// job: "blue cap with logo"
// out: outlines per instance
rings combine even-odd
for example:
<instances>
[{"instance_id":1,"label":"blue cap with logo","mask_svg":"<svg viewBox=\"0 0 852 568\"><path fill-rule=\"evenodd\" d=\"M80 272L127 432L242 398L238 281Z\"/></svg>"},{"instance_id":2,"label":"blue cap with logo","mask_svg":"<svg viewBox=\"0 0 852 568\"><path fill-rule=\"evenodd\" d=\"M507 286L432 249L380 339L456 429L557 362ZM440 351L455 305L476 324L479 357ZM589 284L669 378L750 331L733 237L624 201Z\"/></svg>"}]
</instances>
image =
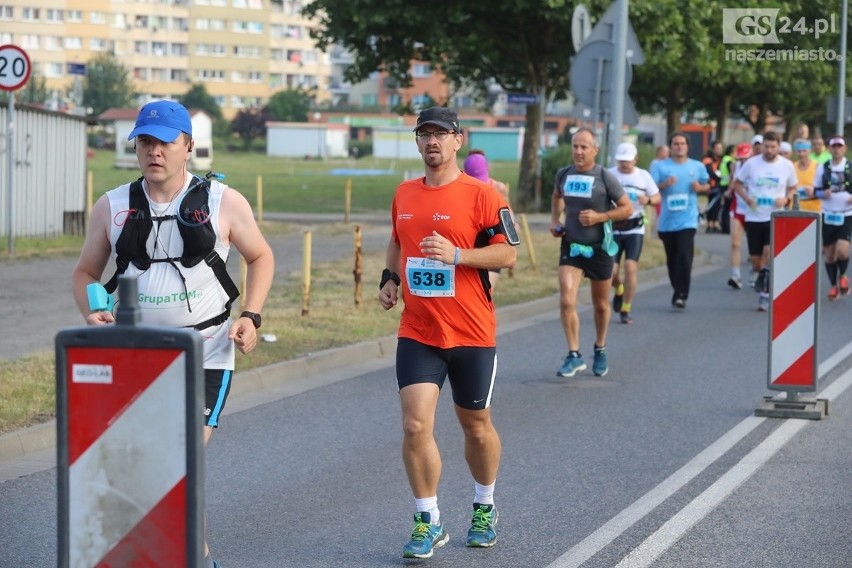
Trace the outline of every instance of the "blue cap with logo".
<instances>
[{"instance_id":1,"label":"blue cap with logo","mask_svg":"<svg viewBox=\"0 0 852 568\"><path fill-rule=\"evenodd\" d=\"M182 132L192 136L192 125L188 110L178 102L166 100L160 100L151 102L143 106L139 113L134 128L128 136L128 141L140 135L148 135L165 142L174 142Z\"/></svg>"}]
</instances>

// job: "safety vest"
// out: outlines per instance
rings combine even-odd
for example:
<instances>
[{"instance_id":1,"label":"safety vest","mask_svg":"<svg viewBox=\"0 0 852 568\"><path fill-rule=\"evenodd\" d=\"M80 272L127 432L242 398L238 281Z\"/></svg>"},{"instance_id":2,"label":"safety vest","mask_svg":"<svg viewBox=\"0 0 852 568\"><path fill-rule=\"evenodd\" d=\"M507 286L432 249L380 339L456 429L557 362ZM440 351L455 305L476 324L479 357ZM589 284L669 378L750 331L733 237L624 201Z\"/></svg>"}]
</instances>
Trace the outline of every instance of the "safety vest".
<instances>
[{"instance_id":1,"label":"safety vest","mask_svg":"<svg viewBox=\"0 0 852 568\"><path fill-rule=\"evenodd\" d=\"M731 165L734 161L733 157L729 155L725 155L722 159L720 165L719 172L720 170L720 178L719 185L723 187L730 186Z\"/></svg>"},{"instance_id":2,"label":"safety vest","mask_svg":"<svg viewBox=\"0 0 852 568\"><path fill-rule=\"evenodd\" d=\"M119 276L125 272L131 263L142 271L147 270L153 263L164 262L176 268L185 286L185 280L176 262L189 269L203 260L211 269L229 298L222 314L191 326L199 330L225 322L230 315L231 305L239 295L239 290L227 272L225 262L214 249L216 242L216 234L209 220L210 211L208 201L210 179L194 177L178 208L178 215L152 216L148 200L143 191L142 177L131 183L129 190L129 212L116 243L116 271L104 287L111 295L117 287ZM178 229L184 244L182 257L152 259L147 250L147 242L154 223L171 222L178 222ZM192 310L187 297L187 307L191 314Z\"/></svg>"},{"instance_id":3,"label":"safety vest","mask_svg":"<svg viewBox=\"0 0 852 568\"><path fill-rule=\"evenodd\" d=\"M823 164L822 183L822 190L829 189L831 185L832 165L830 159ZM844 184L842 191L846 191L852 193L852 165L847 158L844 168Z\"/></svg>"}]
</instances>

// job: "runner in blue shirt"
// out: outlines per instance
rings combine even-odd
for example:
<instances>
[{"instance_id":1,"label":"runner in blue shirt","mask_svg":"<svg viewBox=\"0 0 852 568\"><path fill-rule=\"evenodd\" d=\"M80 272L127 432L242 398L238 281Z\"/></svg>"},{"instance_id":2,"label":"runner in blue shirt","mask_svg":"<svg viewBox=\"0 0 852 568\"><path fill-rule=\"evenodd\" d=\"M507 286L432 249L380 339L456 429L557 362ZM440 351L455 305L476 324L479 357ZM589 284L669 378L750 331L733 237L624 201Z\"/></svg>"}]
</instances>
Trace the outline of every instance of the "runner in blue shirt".
<instances>
[{"instance_id":1,"label":"runner in blue shirt","mask_svg":"<svg viewBox=\"0 0 852 568\"><path fill-rule=\"evenodd\" d=\"M699 221L698 193L706 193L710 191L709 176L705 167L701 162L688 157L688 140L685 134L676 131L669 139L670 151L670 158L654 164L650 172L661 192L662 197L658 231L666 253L669 279L673 289L672 304L676 309L684 309L689 295L695 236Z\"/></svg>"}]
</instances>

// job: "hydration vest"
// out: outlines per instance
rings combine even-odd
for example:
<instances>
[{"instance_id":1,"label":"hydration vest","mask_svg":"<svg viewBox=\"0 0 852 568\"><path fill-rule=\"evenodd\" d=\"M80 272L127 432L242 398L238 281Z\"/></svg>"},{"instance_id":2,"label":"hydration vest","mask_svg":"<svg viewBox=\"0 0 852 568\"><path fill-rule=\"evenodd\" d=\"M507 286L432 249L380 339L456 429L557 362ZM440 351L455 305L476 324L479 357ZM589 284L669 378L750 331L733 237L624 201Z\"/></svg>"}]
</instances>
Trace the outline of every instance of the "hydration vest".
<instances>
[{"instance_id":1,"label":"hydration vest","mask_svg":"<svg viewBox=\"0 0 852 568\"><path fill-rule=\"evenodd\" d=\"M852 165L847 158L844 168L844 180L843 187L838 191L844 191L852 193ZM823 164L822 185L823 190L831 188L831 183L832 165L830 159Z\"/></svg>"},{"instance_id":2,"label":"hydration vest","mask_svg":"<svg viewBox=\"0 0 852 568\"><path fill-rule=\"evenodd\" d=\"M178 208L178 215L152 216L148 200L142 188L142 177L130 184L129 193L129 213L116 242L116 271L104 287L110 295L117 287L119 276L125 272L131 263L144 272L154 263L165 262L173 266L178 273L186 291L186 282L176 262L187 268L194 267L203 260L211 269L228 297L223 313L190 327L201 330L225 322L230 315L231 305L239 295L239 291L227 272L225 262L215 250L216 235L209 219L210 212L208 201L210 186L209 179L194 176L192 181ZM176 222L184 245L182 257L152 259L147 250L147 242L154 223L171 222ZM187 292L187 308L192 312Z\"/></svg>"}]
</instances>

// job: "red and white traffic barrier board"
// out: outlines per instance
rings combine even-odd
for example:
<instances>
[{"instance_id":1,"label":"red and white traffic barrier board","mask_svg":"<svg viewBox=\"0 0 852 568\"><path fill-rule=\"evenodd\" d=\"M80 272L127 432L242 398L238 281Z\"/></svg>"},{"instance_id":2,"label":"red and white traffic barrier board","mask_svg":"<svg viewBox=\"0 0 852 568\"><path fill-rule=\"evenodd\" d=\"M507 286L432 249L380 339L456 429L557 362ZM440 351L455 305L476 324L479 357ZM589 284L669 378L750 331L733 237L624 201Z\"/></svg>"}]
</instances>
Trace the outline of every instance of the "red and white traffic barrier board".
<instances>
[{"instance_id":1,"label":"red and white traffic barrier board","mask_svg":"<svg viewBox=\"0 0 852 568\"><path fill-rule=\"evenodd\" d=\"M769 389L796 392L815 391L818 372L817 343L818 335L818 260L820 256L820 217L818 213L806 211L780 211L772 213L771 224L771 250L770 283L771 307L769 314L769 348L768 385Z\"/></svg>"},{"instance_id":2,"label":"red and white traffic barrier board","mask_svg":"<svg viewBox=\"0 0 852 568\"><path fill-rule=\"evenodd\" d=\"M203 500L201 340L193 332L152 326L118 325L68 329L57 334L57 436L59 480L59 567L200 567L203 554Z\"/></svg>"}]
</instances>

